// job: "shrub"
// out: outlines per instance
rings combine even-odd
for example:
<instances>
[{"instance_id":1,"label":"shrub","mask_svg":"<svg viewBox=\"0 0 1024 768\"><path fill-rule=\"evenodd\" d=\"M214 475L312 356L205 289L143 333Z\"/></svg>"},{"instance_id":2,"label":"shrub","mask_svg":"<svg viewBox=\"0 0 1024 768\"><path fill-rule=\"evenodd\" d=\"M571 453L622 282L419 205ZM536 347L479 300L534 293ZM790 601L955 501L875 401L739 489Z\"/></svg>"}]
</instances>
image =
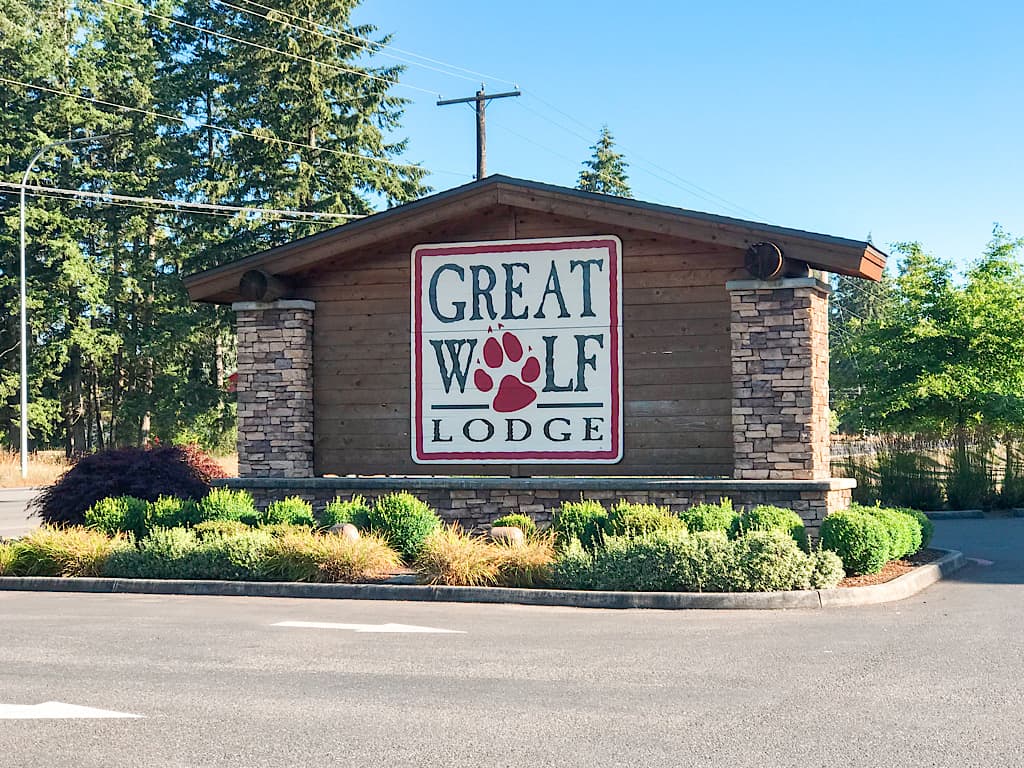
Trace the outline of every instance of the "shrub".
<instances>
[{"instance_id":1,"label":"shrub","mask_svg":"<svg viewBox=\"0 0 1024 768\"><path fill-rule=\"evenodd\" d=\"M796 542L790 534L782 529L768 530L751 530L733 542L733 572L731 578L731 588L737 591L749 591L753 592L783 590L806 589L810 587L813 566L811 559Z\"/></svg>"},{"instance_id":2,"label":"shrub","mask_svg":"<svg viewBox=\"0 0 1024 768\"><path fill-rule=\"evenodd\" d=\"M225 476L222 470L197 449L178 446L159 445L149 448L112 449L84 456L55 483L34 499L33 505L44 522L53 525L82 525L85 521L85 512L103 498L127 496L153 501L162 495L198 500L208 492L210 479Z\"/></svg>"},{"instance_id":3,"label":"shrub","mask_svg":"<svg viewBox=\"0 0 1024 768\"><path fill-rule=\"evenodd\" d=\"M215 520L229 520L240 521L251 525L256 524L259 518L252 496L245 490L235 490L227 488L214 488L197 503L197 516L200 521Z\"/></svg>"},{"instance_id":4,"label":"shrub","mask_svg":"<svg viewBox=\"0 0 1024 768\"><path fill-rule=\"evenodd\" d=\"M562 589L578 590L593 589L593 584L592 572L593 568L593 557L582 545L578 539L572 537L556 555L553 565L552 582L555 587Z\"/></svg>"},{"instance_id":5,"label":"shrub","mask_svg":"<svg viewBox=\"0 0 1024 768\"><path fill-rule=\"evenodd\" d=\"M427 538L441 527L441 520L437 515L425 502L406 492L388 494L378 498L369 515L369 530L383 537L409 561L415 560Z\"/></svg>"},{"instance_id":6,"label":"shrub","mask_svg":"<svg viewBox=\"0 0 1024 768\"><path fill-rule=\"evenodd\" d=\"M608 536L641 536L658 531L686 529L684 523L665 508L650 504L630 503L621 499L608 512L602 526L604 534Z\"/></svg>"},{"instance_id":7,"label":"shrub","mask_svg":"<svg viewBox=\"0 0 1024 768\"><path fill-rule=\"evenodd\" d=\"M594 588L607 590L670 591L680 589L676 565L687 556L689 537L684 529L656 531L640 537L606 537L604 547L594 553L592 572L592 583Z\"/></svg>"},{"instance_id":8,"label":"shrub","mask_svg":"<svg viewBox=\"0 0 1024 768\"><path fill-rule=\"evenodd\" d=\"M731 529L731 537L737 538L753 531L782 531L791 536L804 551L808 551L808 541L806 531L801 518L797 513L789 509L767 505L759 505L748 511L744 511L734 519Z\"/></svg>"},{"instance_id":9,"label":"shrub","mask_svg":"<svg viewBox=\"0 0 1024 768\"><path fill-rule=\"evenodd\" d=\"M911 516L916 520L920 528L921 534L921 540L919 550L927 548L930 544L934 533L934 524L930 518L924 513L919 510L907 508L894 508L900 513Z\"/></svg>"},{"instance_id":10,"label":"shrub","mask_svg":"<svg viewBox=\"0 0 1024 768\"><path fill-rule=\"evenodd\" d=\"M553 513L552 527L558 540L564 544L576 538L586 549L593 549L601 544L603 522L608 514L606 509L597 501L582 499L578 502L563 502L562 506Z\"/></svg>"},{"instance_id":11,"label":"shrub","mask_svg":"<svg viewBox=\"0 0 1024 768\"><path fill-rule=\"evenodd\" d=\"M311 532L311 527L304 525L296 525L288 523L273 523L275 524L265 525L258 529L274 537L279 537L291 534L301 534Z\"/></svg>"},{"instance_id":12,"label":"shrub","mask_svg":"<svg viewBox=\"0 0 1024 768\"><path fill-rule=\"evenodd\" d=\"M217 531L208 523L204 523L203 538L198 537L196 529L178 528L154 528L136 550L118 554L110 559L105 570L106 575L127 578L165 578L233 580L261 578L265 559L273 540L268 533L243 527L230 533L226 526Z\"/></svg>"},{"instance_id":13,"label":"shrub","mask_svg":"<svg viewBox=\"0 0 1024 768\"><path fill-rule=\"evenodd\" d=\"M117 578L200 578L193 556L199 549L200 543L194 530L177 527L173 528L154 528L147 537L140 542L138 548L119 552L111 557L105 565L104 575Z\"/></svg>"},{"instance_id":14,"label":"shrub","mask_svg":"<svg viewBox=\"0 0 1024 768\"><path fill-rule=\"evenodd\" d=\"M844 578L845 574L842 561L836 553L819 547L811 554L812 568L810 587L814 589L829 589L833 588Z\"/></svg>"},{"instance_id":15,"label":"shrub","mask_svg":"<svg viewBox=\"0 0 1024 768\"><path fill-rule=\"evenodd\" d=\"M271 502L266 509L259 517L260 525L285 524L304 526L310 528L316 525L311 504L298 496L294 496Z\"/></svg>"},{"instance_id":16,"label":"shrub","mask_svg":"<svg viewBox=\"0 0 1024 768\"><path fill-rule=\"evenodd\" d=\"M252 529L249 526L237 520L209 520L195 525L193 529L200 540L214 536L226 536L239 535L247 532Z\"/></svg>"},{"instance_id":17,"label":"shrub","mask_svg":"<svg viewBox=\"0 0 1024 768\"><path fill-rule=\"evenodd\" d=\"M683 591L706 592L720 592L733 590L730 578L733 555L733 545L722 530L699 532L691 536L681 557L674 565L679 589Z\"/></svg>"},{"instance_id":18,"label":"shrub","mask_svg":"<svg viewBox=\"0 0 1024 768\"><path fill-rule=\"evenodd\" d=\"M321 525L326 528L341 524L351 524L361 531L367 530L369 526L369 517L371 508L364 496L356 494L349 500L343 500L338 496L326 506L320 516Z\"/></svg>"},{"instance_id":19,"label":"shrub","mask_svg":"<svg viewBox=\"0 0 1024 768\"><path fill-rule=\"evenodd\" d=\"M303 528L272 539L263 564L263 573L269 577L292 581L338 582L351 583L378 580L387 576L401 563L400 555L381 537L369 534L354 542L338 536L315 533Z\"/></svg>"},{"instance_id":20,"label":"shrub","mask_svg":"<svg viewBox=\"0 0 1024 768\"><path fill-rule=\"evenodd\" d=\"M144 537L148 528L148 502L129 496L103 498L85 512L85 524L89 528L103 532L110 536L120 533L130 533L139 538Z\"/></svg>"},{"instance_id":21,"label":"shrub","mask_svg":"<svg viewBox=\"0 0 1024 768\"><path fill-rule=\"evenodd\" d=\"M937 470L937 463L932 459L921 454L907 451L895 451L877 454L878 495L882 504L899 507L911 507L921 509L939 509L943 504L943 493Z\"/></svg>"},{"instance_id":22,"label":"shrub","mask_svg":"<svg viewBox=\"0 0 1024 768\"><path fill-rule=\"evenodd\" d=\"M865 574L878 573L890 558L890 538L883 523L871 515L857 510L846 510L833 513L824 520L821 527L821 548L834 551L842 560L845 570L853 574Z\"/></svg>"},{"instance_id":23,"label":"shrub","mask_svg":"<svg viewBox=\"0 0 1024 768\"><path fill-rule=\"evenodd\" d=\"M530 588L547 585L552 579L555 556L554 540L552 534L527 538L521 545L509 542L491 544L498 562L497 583L502 586Z\"/></svg>"},{"instance_id":24,"label":"shrub","mask_svg":"<svg viewBox=\"0 0 1024 768\"><path fill-rule=\"evenodd\" d=\"M100 576L106 562L115 552L133 549L133 544L130 538L120 535L110 537L99 531L79 527L59 528L44 526L30 532L15 543L16 561L13 567L14 574L21 576Z\"/></svg>"},{"instance_id":25,"label":"shrub","mask_svg":"<svg viewBox=\"0 0 1024 768\"><path fill-rule=\"evenodd\" d=\"M193 500L167 496L161 496L156 500L149 503L147 514L149 528L160 527L169 528L181 526L186 527L195 525L200 521L198 505Z\"/></svg>"},{"instance_id":26,"label":"shrub","mask_svg":"<svg viewBox=\"0 0 1024 768\"><path fill-rule=\"evenodd\" d=\"M690 532L713 531L729 532L737 515L734 510L730 499L724 498L717 504L698 504L678 514Z\"/></svg>"},{"instance_id":27,"label":"shrub","mask_svg":"<svg viewBox=\"0 0 1024 768\"><path fill-rule=\"evenodd\" d=\"M890 559L898 559L912 554L920 549L922 538L921 526L914 517L902 513L896 509L873 506L856 505L851 505L850 509L868 514L874 517L883 524L890 541L889 552Z\"/></svg>"},{"instance_id":28,"label":"shrub","mask_svg":"<svg viewBox=\"0 0 1024 768\"><path fill-rule=\"evenodd\" d=\"M973 453L964 449L958 449L953 454L953 460L946 479L946 499L952 509L966 509L989 508L995 496L995 484L986 455L981 452Z\"/></svg>"},{"instance_id":29,"label":"shrub","mask_svg":"<svg viewBox=\"0 0 1024 768\"><path fill-rule=\"evenodd\" d=\"M18 550L13 542L6 542L0 541L0 576L10 576L14 575L15 565L17 561Z\"/></svg>"},{"instance_id":30,"label":"shrub","mask_svg":"<svg viewBox=\"0 0 1024 768\"><path fill-rule=\"evenodd\" d=\"M525 537L529 538L537 535L537 527L532 518L524 514L509 514L496 518L492 523L492 527L514 527L518 528L523 532Z\"/></svg>"},{"instance_id":31,"label":"shrub","mask_svg":"<svg viewBox=\"0 0 1024 768\"><path fill-rule=\"evenodd\" d=\"M466 534L456 525L442 527L430 534L423 544L415 565L420 578L427 583L460 586L488 586L497 583L501 562L496 548L484 539L472 537Z\"/></svg>"}]
</instances>

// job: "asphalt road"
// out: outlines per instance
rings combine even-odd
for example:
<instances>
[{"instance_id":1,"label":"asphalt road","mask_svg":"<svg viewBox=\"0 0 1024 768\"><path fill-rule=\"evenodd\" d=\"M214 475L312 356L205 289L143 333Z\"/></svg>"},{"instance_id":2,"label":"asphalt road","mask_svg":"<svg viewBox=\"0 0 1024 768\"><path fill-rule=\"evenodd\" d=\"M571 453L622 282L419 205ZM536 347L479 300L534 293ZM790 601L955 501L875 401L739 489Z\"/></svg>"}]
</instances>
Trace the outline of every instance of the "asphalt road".
<instances>
[{"instance_id":1,"label":"asphalt road","mask_svg":"<svg viewBox=\"0 0 1024 768\"><path fill-rule=\"evenodd\" d=\"M13 538L24 534L39 524L38 518L28 518L28 505L32 498L39 493L40 489L30 488L14 488L12 489L0 489L0 538Z\"/></svg>"},{"instance_id":2,"label":"asphalt road","mask_svg":"<svg viewBox=\"0 0 1024 768\"><path fill-rule=\"evenodd\" d=\"M13 767L214 766L751 766L1011 766L1024 764L1024 692L1024 519L940 522L937 545L961 547L968 556L988 560L903 602L862 608L792 612L612 611L555 608L246 598L0 593L0 707L53 701L141 715L141 719L0 720L0 765ZM350 629L273 626L282 621L416 625L465 633L358 633Z\"/></svg>"}]
</instances>

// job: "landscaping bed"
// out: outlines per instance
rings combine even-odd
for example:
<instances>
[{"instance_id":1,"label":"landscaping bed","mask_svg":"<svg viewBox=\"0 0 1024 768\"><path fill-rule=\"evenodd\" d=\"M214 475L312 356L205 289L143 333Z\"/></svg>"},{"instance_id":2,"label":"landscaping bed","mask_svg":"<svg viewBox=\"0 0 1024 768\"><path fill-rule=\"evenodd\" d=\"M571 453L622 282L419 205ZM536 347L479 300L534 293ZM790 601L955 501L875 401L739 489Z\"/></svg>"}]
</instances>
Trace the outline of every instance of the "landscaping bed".
<instances>
[{"instance_id":1,"label":"landscaping bed","mask_svg":"<svg viewBox=\"0 0 1024 768\"><path fill-rule=\"evenodd\" d=\"M930 549L923 549L912 555L901 559L891 560L885 564L879 572L871 574L850 575L843 578L837 586L841 588L860 587L886 583L912 572L917 568L934 563L946 554L944 550Z\"/></svg>"},{"instance_id":2,"label":"landscaping bed","mask_svg":"<svg viewBox=\"0 0 1024 768\"><path fill-rule=\"evenodd\" d=\"M337 499L318 510L296 496L257 509L247 492L221 488L192 493L193 476L188 476L189 497L159 495L144 487L149 497L103 496L84 509L58 488L46 498L55 500L52 517L45 506L39 512L52 523L15 541L0 543L0 576L239 582L311 582L370 585L414 577L419 584L440 587L616 593L809 593L846 584L875 584L899 574L931 537L932 524L920 512L857 506L824 520L821 542L810 542L800 516L788 509L764 505L735 510L729 501L697 505L676 514L660 506L620 501L609 506L593 500L566 501L552 511L550 525L541 527L527 515L505 515L483 530L470 531L444 525L434 510L410 493L387 493L375 499Z\"/></svg>"}]
</instances>

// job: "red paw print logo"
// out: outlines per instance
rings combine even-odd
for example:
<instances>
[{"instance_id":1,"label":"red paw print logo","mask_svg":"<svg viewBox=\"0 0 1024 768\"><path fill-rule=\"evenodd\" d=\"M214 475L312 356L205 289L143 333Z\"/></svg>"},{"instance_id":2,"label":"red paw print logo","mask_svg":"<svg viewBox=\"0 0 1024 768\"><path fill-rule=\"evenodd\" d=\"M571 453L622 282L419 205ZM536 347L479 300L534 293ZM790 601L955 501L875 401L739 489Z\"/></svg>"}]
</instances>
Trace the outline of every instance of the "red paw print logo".
<instances>
[{"instance_id":1,"label":"red paw print logo","mask_svg":"<svg viewBox=\"0 0 1024 768\"><path fill-rule=\"evenodd\" d=\"M516 374L507 374L502 377L493 401L493 410L502 413L515 412L527 407L536 399L537 393L530 385L540 377L540 366L536 356L530 355ZM518 337L510 332L504 332L500 344L495 336L489 337L483 347L483 362L490 372L481 367L474 372L474 384L479 391L486 393L494 389L494 379L491 374L498 375L496 370L504 367L506 363L518 366L524 355L524 349Z\"/></svg>"}]
</instances>

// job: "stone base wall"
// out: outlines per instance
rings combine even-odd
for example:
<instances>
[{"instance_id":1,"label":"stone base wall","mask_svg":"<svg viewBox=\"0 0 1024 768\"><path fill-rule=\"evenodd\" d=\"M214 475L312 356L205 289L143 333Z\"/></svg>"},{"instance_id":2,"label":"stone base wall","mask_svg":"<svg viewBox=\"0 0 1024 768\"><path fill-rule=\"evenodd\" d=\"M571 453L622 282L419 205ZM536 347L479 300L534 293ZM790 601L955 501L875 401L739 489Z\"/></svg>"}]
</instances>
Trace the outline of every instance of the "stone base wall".
<instances>
[{"instance_id":1,"label":"stone base wall","mask_svg":"<svg viewBox=\"0 0 1024 768\"><path fill-rule=\"evenodd\" d=\"M242 477L271 474L292 477L308 477L313 471L313 369L312 340L314 303L306 301L279 300L266 303L244 302L235 304L238 352L237 406L239 473Z\"/></svg>"},{"instance_id":2,"label":"stone base wall","mask_svg":"<svg viewBox=\"0 0 1024 768\"><path fill-rule=\"evenodd\" d=\"M729 497L737 509L767 504L791 508L800 514L812 539L817 537L821 522L830 513L849 506L855 481L839 478L811 482L779 481L769 482L635 478L470 478L376 477L372 478L239 478L215 482L222 485L249 490L261 509L272 501L289 496L299 496L312 503L317 512L337 496L346 500L359 493L370 499L394 491L408 491L425 500L448 522L456 522L468 529L486 528L498 516L510 513L526 513L541 523L550 521L552 513L564 500L595 499L609 505L621 499L633 502L658 504L676 512L700 503L714 503Z\"/></svg>"}]
</instances>

